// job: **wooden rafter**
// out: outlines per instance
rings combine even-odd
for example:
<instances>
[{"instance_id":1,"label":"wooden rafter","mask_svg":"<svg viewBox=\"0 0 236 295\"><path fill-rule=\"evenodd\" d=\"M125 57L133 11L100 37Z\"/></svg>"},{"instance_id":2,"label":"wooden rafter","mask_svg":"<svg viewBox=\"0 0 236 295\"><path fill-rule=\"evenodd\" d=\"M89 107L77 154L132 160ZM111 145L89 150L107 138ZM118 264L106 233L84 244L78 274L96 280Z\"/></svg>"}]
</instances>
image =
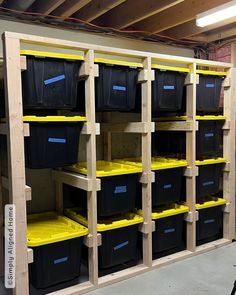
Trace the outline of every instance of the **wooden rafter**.
<instances>
[{"instance_id":1,"label":"wooden rafter","mask_svg":"<svg viewBox=\"0 0 236 295\"><path fill-rule=\"evenodd\" d=\"M45 14L49 14L59 6L66 1L64 0L52 0L44 1L36 0L36 2L31 6L30 11L35 12L43 13Z\"/></svg>"},{"instance_id":2,"label":"wooden rafter","mask_svg":"<svg viewBox=\"0 0 236 295\"><path fill-rule=\"evenodd\" d=\"M121 29L131 25L135 23L167 9L179 3L183 2L183 0L158 0L160 1L152 0L147 1L139 0L128 0L114 9L102 16L96 23L104 25Z\"/></svg>"},{"instance_id":3,"label":"wooden rafter","mask_svg":"<svg viewBox=\"0 0 236 295\"><path fill-rule=\"evenodd\" d=\"M203 33L214 29L219 28L225 25L231 24L236 22L236 17L234 17L229 19L210 26L202 27L197 27L196 25L196 21L195 19L185 23L177 26L164 32L166 36L172 37L177 39L181 39L189 37Z\"/></svg>"},{"instance_id":4,"label":"wooden rafter","mask_svg":"<svg viewBox=\"0 0 236 295\"><path fill-rule=\"evenodd\" d=\"M135 29L148 31L157 33L168 29L191 20L195 18L197 14L201 13L222 4L229 2L229 0L204 0L200 1L190 0L185 0L185 1L160 13L153 15L153 16L138 23L133 26Z\"/></svg>"},{"instance_id":5,"label":"wooden rafter","mask_svg":"<svg viewBox=\"0 0 236 295\"><path fill-rule=\"evenodd\" d=\"M127 0L94 0L92 1L77 12L75 13L74 17L77 18L90 22L95 19L112 9L124 2Z\"/></svg>"},{"instance_id":6,"label":"wooden rafter","mask_svg":"<svg viewBox=\"0 0 236 295\"><path fill-rule=\"evenodd\" d=\"M62 16L62 17L66 18L72 15L76 12L82 8L90 2L92 1L90 0L71 0L65 2L56 9L53 11L52 15L58 16Z\"/></svg>"},{"instance_id":7,"label":"wooden rafter","mask_svg":"<svg viewBox=\"0 0 236 295\"><path fill-rule=\"evenodd\" d=\"M232 28L226 29L216 32L210 34L206 36L206 38L208 42L213 42L218 40L230 38L236 36L236 28L234 27Z\"/></svg>"}]
</instances>

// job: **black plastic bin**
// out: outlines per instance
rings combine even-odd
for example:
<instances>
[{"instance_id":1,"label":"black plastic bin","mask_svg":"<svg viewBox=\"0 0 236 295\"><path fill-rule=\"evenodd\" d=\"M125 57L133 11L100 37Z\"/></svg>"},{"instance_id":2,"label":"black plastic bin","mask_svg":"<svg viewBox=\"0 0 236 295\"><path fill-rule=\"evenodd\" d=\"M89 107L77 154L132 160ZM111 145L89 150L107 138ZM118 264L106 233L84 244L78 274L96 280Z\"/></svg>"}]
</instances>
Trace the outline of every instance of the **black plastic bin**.
<instances>
[{"instance_id":1,"label":"black plastic bin","mask_svg":"<svg viewBox=\"0 0 236 295\"><path fill-rule=\"evenodd\" d=\"M0 118L4 118L5 116L5 100L4 85L3 81L4 80L0 81Z\"/></svg>"},{"instance_id":2,"label":"black plastic bin","mask_svg":"<svg viewBox=\"0 0 236 295\"><path fill-rule=\"evenodd\" d=\"M159 69L155 69L155 81L152 82L152 109L153 115L157 114L160 112L176 112L181 110L182 104L184 86L186 74L182 72L172 71Z\"/></svg>"},{"instance_id":3,"label":"black plastic bin","mask_svg":"<svg viewBox=\"0 0 236 295\"><path fill-rule=\"evenodd\" d=\"M220 110L220 96L221 92L222 84L224 77L215 75L210 75L200 74L199 77L199 83L197 86L197 90L196 107L198 112L216 112Z\"/></svg>"},{"instance_id":4,"label":"black plastic bin","mask_svg":"<svg viewBox=\"0 0 236 295\"><path fill-rule=\"evenodd\" d=\"M81 257L81 253L83 241L83 236L88 234L87 228L63 216L59 216L53 212L48 213L34 214L28 217L28 246L33 248L34 254L34 262L29 265L30 282L35 288L42 289L64 282L72 280L78 277L80 273Z\"/></svg>"},{"instance_id":5,"label":"black plastic bin","mask_svg":"<svg viewBox=\"0 0 236 295\"><path fill-rule=\"evenodd\" d=\"M117 65L117 61L101 61L101 59L94 60L99 64L99 77L96 77L95 82L95 93L96 111L121 111L125 112L130 111L134 111L136 107L136 97L139 69L136 67L140 64L130 64L130 66L124 64L122 65ZM85 91L84 83L85 83L82 79L78 84L78 104L76 110L80 111L84 111L85 107Z\"/></svg>"},{"instance_id":6,"label":"black plastic bin","mask_svg":"<svg viewBox=\"0 0 236 295\"><path fill-rule=\"evenodd\" d=\"M72 55L56 54L45 52L25 51L21 51L21 54L26 55L27 65L27 70L22 72L22 80L23 102L25 109L72 109L76 107L77 101L77 85L81 61L75 59L81 59L81 56Z\"/></svg>"},{"instance_id":7,"label":"black plastic bin","mask_svg":"<svg viewBox=\"0 0 236 295\"><path fill-rule=\"evenodd\" d=\"M100 177L101 181L101 190L97 192L97 213L99 217L107 217L112 215L119 214L133 210L135 208L137 189L137 184L139 180L139 176L138 172L141 173L141 169L132 166L106 161L97 161L97 177ZM87 209L87 192L83 190L67 186L67 195L69 195L71 200L74 205ZM86 167L86 163L79 163L67 168L73 171L80 173L87 173Z\"/></svg>"},{"instance_id":8,"label":"black plastic bin","mask_svg":"<svg viewBox=\"0 0 236 295\"><path fill-rule=\"evenodd\" d=\"M42 122L30 122L30 136L25 138L25 153L26 167L34 169L41 168L51 168L67 166L73 164L77 162L78 155L79 139L82 126L81 122ZM44 117L46 119L48 118Z\"/></svg>"},{"instance_id":9,"label":"black plastic bin","mask_svg":"<svg viewBox=\"0 0 236 295\"><path fill-rule=\"evenodd\" d=\"M222 175L223 163L215 164L204 165L204 161L199 161L199 163L197 162L198 167L199 171L198 175L196 179L196 195L197 199L201 199L205 197L219 193L220 189L220 180Z\"/></svg>"},{"instance_id":10,"label":"black plastic bin","mask_svg":"<svg viewBox=\"0 0 236 295\"><path fill-rule=\"evenodd\" d=\"M196 235L197 245L199 245L213 241L219 239L223 237L223 218L222 205L226 204L225 200L219 198L211 201L207 201L201 204L197 204L196 207L199 213L199 219L197 222L197 231Z\"/></svg>"},{"instance_id":11,"label":"black plastic bin","mask_svg":"<svg viewBox=\"0 0 236 295\"><path fill-rule=\"evenodd\" d=\"M222 156L221 141L223 133L222 132L223 120L203 120L199 122L199 129L196 134L196 155L197 159L201 159L205 157L218 157ZM163 131L159 131L154 134L153 139L153 152L155 155L172 154L179 154L186 155L186 133L181 131L179 132Z\"/></svg>"},{"instance_id":12,"label":"black plastic bin","mask_svg":"<svg viewBox=\"0 0 236 295\"><path fill-rule=\"evenodd\" d=\"M97 228L98 232L102 234L102 245L98 249L98 259L99 269L107 269L112 268L116 266L124 264L135 259L136 257L137 244L138 230L139 224L143 222L143 218L137 214L131 213L127 213L122 215L110 218L102 219L98 220ZM87 225L87 218L83 214L81 209L77 208L72 208L65 211L67 216L76 221L85 225Z\"/></svg>"}]
</instances>

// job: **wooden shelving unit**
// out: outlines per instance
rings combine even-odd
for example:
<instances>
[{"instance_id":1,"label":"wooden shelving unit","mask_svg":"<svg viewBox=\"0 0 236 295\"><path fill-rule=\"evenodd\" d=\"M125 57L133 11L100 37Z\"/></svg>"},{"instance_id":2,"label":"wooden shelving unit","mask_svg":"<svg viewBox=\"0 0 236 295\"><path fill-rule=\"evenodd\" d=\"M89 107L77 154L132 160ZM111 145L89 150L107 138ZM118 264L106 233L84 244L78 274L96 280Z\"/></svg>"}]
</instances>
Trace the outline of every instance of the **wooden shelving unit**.
<instances>
[{"instance_id":1,"label":"wooden shelving unit","mask_svg":"<svg viewBox=\"0 0 236 295\"><path fill-rule=\"evenodd\" d=\"M120 281L161 266L222 246L231 242L235 235L235 159L234 155L235 137L235 110L234 106L236 71L231 64L174 56L114 48L69 41L8 32L4 32L3 37L3 45L4 75L6 94L6 120L0 123L0 134L7 134L8 154L8 178L1 177L0 194L2 198L1 187L8 188L10 202L16 206L16 286L15 295L29 295L28 274L28 265L33 259L33 251L27 248L26 232L27 226L26 215L26 202L31 200L31 188L27 186L25 175L24 142L24 136L29 136L29 126L22 121L22 104L21 71L26 69L25 57L20 56L21 45L31 44L60 49L67 49L84 54L84 61L79 74L86 78L85 86L86 100L86 113L87 121L84 125L82 133L87 136L87 165L88 173L87 177L77 174L60 170L53 170L52 176L56 183L57 211L63 213L63 183L77 187L87 191L88 203L88 220L89 236L83 241L89 249L89 281L49 294L66 295L72 295L81 294L112 283ZM140 229L143 234L143 262L136 266L102 277L98 277L98 246L102 243L101 236L97 231L96 195L100 188L100 180L96 178L96 137L102 132L104 136L106 145L104 158L111 159L111 132L119 132L140 133L142 137L142 158L143 170L141 175L144 222ZM199 66L210 68L218 68L228 72L224 84L224 114L227 118L223 128L224 140L224 156L227 160L224 170L223 185L223 196L227 202L224 211L224 238L201 246L196 248L196 222L198 217L195 207L196 178L198 171L195 164L196 144L196 131L198 127L196 116L196 86L198 82L198 76L196 71ZM187 250L152 261L152 238L153 224L151 218L151 185L154 177L151 168L151 133L156 130L167 130L186 131L187 137L187 156L188 166L185 172L187 187L187 201L190 211L186 217L187 225ZM110 114L105 115L102 124L95 123L95 105L94 78L99 74L93 58L99 54L106 54L128 59L137 59L143 64L143 68L140 72L139 81L142 85L142 110L140 122L118 123L112 123ZM187 89L187 120L183 122L152 122L151 107L151 82L154 76L152 63L163 63L180 64L190 69L186 79ZM0 207L0 235L1 240L0 249L0 266L3 262L3 208Z\"/></svg>"}]
</instances>

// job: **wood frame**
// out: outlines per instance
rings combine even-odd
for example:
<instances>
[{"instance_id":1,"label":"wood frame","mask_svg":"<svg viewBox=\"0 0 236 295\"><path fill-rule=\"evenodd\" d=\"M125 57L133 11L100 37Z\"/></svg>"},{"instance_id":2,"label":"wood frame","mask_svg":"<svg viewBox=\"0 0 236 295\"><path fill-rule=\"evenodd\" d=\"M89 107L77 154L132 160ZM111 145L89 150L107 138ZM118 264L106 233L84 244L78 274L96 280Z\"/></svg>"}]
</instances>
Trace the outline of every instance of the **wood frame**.
<instances>
[{"instance_id":1,"label":"wood frame","mask_svg":"<svg viewBox=\"0 0 236 295\"><path fill-rule=\"evenodd\" d=\"M20 44L36 44L42 46L69 49L76 51L84 51L84 67L86 102L86 114L88 121L83 133L87 135L87 151L88 173L87 177L73 173L60 170L53 170L53 176L56 182L57 196L57 208L60 213L63 209L62 194L62 184L66 183L86 190L88 198L88 210L89 234L85 242L89 249L89 281L84 283L51 293L51 295L72 295L82 294L100 287L129 278L136 275L167 264L220 247L231 242L234 237L235 222L234 181L234 155L235 125L233 105L233 99L235 95L235 85L231 82L236 80L236 70L232 68L232 64L145 52L107 47L62 40L15 33L5 32L3 35L6 102L7 115L5 124L6 128L0 128L0 134L7 134L8 142L8 161L9 171L8 180L3 180L9 189L10 202L16 205L16 213L17 234L16 238L17 250L17 263L15 295L29 295L28 280L28 262L32 262L33 253L27 249L26 236L26 198L26 191L30 192L30 188L26 186L24 160L24 135L30 135L25 133L22 117L21 69ZM117 125L110 123L109 113L104 126L106 135L106 158L111 159L111 132L139 132L142 137L142 159L143 163L142 184L142 197L144 220L142 228L143 236L144 256L142 264L102 277L98 278L98 246L102 237L97 234L96 192L100 189L100 182L96 177L96 136L99 132L99 126L95 120L95 104L94 81L95 77L94 62L94 56L98 53L104 53L108 55L125 56L131 59L138 58L143 65L142 82L142 107L141 122L133 122ZM154 124L151 117L151 83L153 76L151 65L158 62L177 63L187 66L190 70L186 80L187 86L187 111L188 119L186 123L161 125L156 122L156 128L162 126L163 130L185 130L187 134L187 159L188 163L187 184L187 204L190 208L190 213L187 217L187 250L152 261L152 248L151 241L153 226L151 218L151 184L154 176L151 170L151 134L154 130ZM196 72L197 66L219 68L227 70L227 77L225 81L225 96L224 113L230 123L224 131L224 154L228 162L224 174L224 196L228 203L224 212L224 238L198 247L197 248L195 238L197 214L195 208L195 190L197 171L195 164L195 146L197 125L196 118L196 87L198 79ZM0 240L3 241L3 233L1 232Z\"/></svg>"}]
</instances>

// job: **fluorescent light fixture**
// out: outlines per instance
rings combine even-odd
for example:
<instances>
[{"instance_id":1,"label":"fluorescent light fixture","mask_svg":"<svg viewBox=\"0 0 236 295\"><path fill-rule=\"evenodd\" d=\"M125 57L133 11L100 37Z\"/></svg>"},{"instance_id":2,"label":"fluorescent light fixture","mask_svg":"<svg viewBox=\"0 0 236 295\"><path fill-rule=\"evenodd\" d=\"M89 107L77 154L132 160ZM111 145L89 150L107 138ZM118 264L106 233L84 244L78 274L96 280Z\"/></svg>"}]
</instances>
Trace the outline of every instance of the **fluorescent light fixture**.
<instances>
[{"instance_id":1,"label":"fluorescent light fixture","mask_svg":"<svg viewBox=\"0 0 236 295\"><path fill-rule=\"evenodd\" d=\"M219 6L215 8L209 10L198 15L197 14L196 21L196 25L200 27L203 27L211 25L222 21L236 16L236 0L234 0Z\"/></svg>"}]
</instances>

